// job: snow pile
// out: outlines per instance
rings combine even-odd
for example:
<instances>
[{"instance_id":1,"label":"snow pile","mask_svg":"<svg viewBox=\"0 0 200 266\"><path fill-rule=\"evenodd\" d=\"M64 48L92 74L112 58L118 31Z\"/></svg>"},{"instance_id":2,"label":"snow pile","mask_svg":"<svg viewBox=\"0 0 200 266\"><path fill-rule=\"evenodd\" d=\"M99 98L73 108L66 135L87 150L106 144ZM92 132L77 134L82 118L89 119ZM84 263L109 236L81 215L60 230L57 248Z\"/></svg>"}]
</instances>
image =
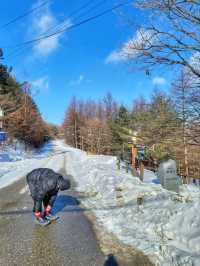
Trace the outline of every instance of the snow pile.
<instances>
[{"instance_id":1,"label":"snow pile","mask_svg":"<svg viewBox=\"0 0 200 266\"><path fill-rule=\"evenodd\" d=\"M22 156L21 155L17 161L9 161L1 162L0 165L0 189L5 187L13 183L23 177L29 172L36 168L43 167L47 167L57 171L64 167L64 160L63 151L58 150L57 145L56 147L56 142L53 141L48 143L38 150L33 150L32 153L23 153L23 149L20 155L24 154L24 157ZM18 151L18 154L20 154L20 151ZM6 152L3 153L6 154ZM8 155L10 155L9 152Z\"/></svg>"},{"instance_id":2,"label":"snow pile","mask_svg":"<svg viewBox=\"0 0 200 266\"><path fill-rule=\"evenodd\" d=\"M88 209L93 211L96 216L99 223L105 227L107 231L111 232L117 236L121 241L143 251L155 265L166 266L200 266L200 217L199 213L200 205L200 191L198 186L182 186L179 194L165 190L160 185L154 173L145 170L144 183L137 178L125 173L125 169L117 170L116 158L111 156L99 156L89 155L85 152L66 146L63 141L53 141L38 152L34 152L27 158L12 162L8 161L0 163L0 188L7 186L25 175L30 171L38 167L49 167L56 171L60 170L65 166L67 173L73 175L76 182L78 191L87 192L88 197L83 202Z\"/></svg>"},{"instance_id":3,"label":"snow pile","mask_svg":"<svg viewBox=\"0 0 200 266\"><path fill-rule=\"evenodd\" d=\"M1 147L0 152L0 162L13 162L28 159L42 157L44 157L50 153L48 152L52 152L54 147L54 142L49 142L45 144L42 148L38 149L26 149L24 144L19 142L15 142L15 143L5 146Z\"/></svg>"},{"instance_id":4,"label":"snow pile","mask_svg":"<svg viewBox=\"0 0 200 266\"><path fill-rule=\"evenodd\" d=\"M25 152L25 148L23 144L17 143L15 144L11 144L7 146L1 147L0 154L0 162L9 162L21 160L27 157L29 155Z\"/></svg>"},{"instance_id":5,"label":"snow pile","mask_svg":"<svg viewBox=\"0 0 200 266\"><path fill-rule=\"evenodd\" d=\"M137 178L125 173L124 170L117 170L116 161L116 157L106 156L92 156L75 149L70 149L67 155L67 160L66 169L68 173L73 175L78 185L77 190L88 192L90 196L83 201L86 207L94 212L99 222L109 231L115 234L123 242L143 251L156 265L168 266L175 265L187 266L191 265L200 266L200 217L199 213L200 205L200 192L198 187L192 186L182 186L181 190L179 195L175 193L163 189L160 185L155 175L151 172L146 171L144 184Z\"/></svg>"}]
</instances>

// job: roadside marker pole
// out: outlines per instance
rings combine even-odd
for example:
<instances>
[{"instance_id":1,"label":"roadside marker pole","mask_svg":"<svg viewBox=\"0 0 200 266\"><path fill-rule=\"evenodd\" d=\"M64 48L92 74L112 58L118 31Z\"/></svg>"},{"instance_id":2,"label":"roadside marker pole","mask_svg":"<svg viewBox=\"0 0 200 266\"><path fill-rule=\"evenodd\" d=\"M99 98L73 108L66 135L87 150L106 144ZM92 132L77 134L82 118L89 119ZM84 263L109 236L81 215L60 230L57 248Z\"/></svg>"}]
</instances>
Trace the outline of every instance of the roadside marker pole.
<instances>
[{"instance_id":1,"label":"roadside marker pole","mask_svg":"<svg viewBox=\"0 0 200 266\"><path fill-rule=\"evenodd\" d=\"M137 150L136 146L134 145L132 145L132 174L133 176L137 176L136 162Z\"/></svg>"},{"instance_id":2,"label":"roadside marker pole","mask_svg":"<svg viewBox=\"0 0 200 266\"><path fill-rule=\"evenodd\" d=\"M140 159L139 164L140 178L141 181L143 181L144 175L144 166L142 161Z\"/></svg>"}]
</instances>

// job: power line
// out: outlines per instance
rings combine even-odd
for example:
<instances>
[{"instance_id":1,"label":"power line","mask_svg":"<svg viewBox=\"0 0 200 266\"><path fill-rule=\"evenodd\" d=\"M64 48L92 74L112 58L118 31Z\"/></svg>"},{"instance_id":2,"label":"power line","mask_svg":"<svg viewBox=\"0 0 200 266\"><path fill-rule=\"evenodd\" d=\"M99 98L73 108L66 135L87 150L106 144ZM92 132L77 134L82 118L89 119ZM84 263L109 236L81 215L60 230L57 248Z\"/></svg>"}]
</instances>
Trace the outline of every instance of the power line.
<instances>
[{"instance_id":1,"label":"power line","mask_svg":"<svg viewBox=\"0 0 200 266\"><path fill-rule=\"evenodd\" d=\"M90 17L70 26L66 27L63 29L59 30L55 32L42 37L37 38L27 41L20 43L14 46L15 48L20 47L26 45L33 44L42 41L42 40L52 38L62 33L67 31L78 27L89 22L101 17L115 10L132 2L132 0L130 1L124 1L119 4L115 5L112 7L103 11L102 12Z\"/></svg>"},{"instance_id":2,"label":"power line","mask_svg":"<svg viewBox=\"0 0 200 266\"><path fill-rule=\"evenodd\" d=\"M47 0L49 1L45 1L41 3L41 4L36 7L29 10L24 13L25 14L20 15L6 23L0 26L0 29L6 28L8 26L26 17L31 14L40 9L44 6L51 2L53 0Z\"/></svg>"},{"instance_id":3,"label":"power line","mask_svg":"<svg viewBox=\"0 0 200 266\"><path fill-rule=\"evenodd\" d=\"M7 58L11 56L20 50L21 51L14 56L18 56L21 55L25 51L25 47L22 46L28 46L41 41L45 39L55 38L58 35L66 31L70 30L88 22L94 20L111 12L132 2L132 0L130 1L131 0L123 2L122 2L108 9L107 9L100 13L94 16L88 18L82 21L65 28L61 30L55 32L48 35L44 36L28 41L21 43L13 47L15 48L13 52L10 53L7 57Z\"/></svg>"},{"instance_id":4,"label":"power line","mask_svg":"<svg viewBox=\"0 0 200 266\"><path fill-rule=\"evenodd\" d=\"M76 9L73 11L68 15L68 19L73 18L74 15L78 13L82 10L86 8L91 4L91 0L89 0L89 1L82 5L77 9ZM51 32L54 28L55 30L60 28L62 25L62 28L65 24L64 25L65 20L62 22L61 22L58 24L54 26L49 28L50 29L47 29L46 33Z\"/></svg>"},{"instance_id":5,"label":"power line","mask_svg":"<svg viewBox=\"0 0 200 266\"><path fill-rule=\"evenodd\" d=\"M81 5L78 9L76 9L69 14L68 19L79 19L83 17L85 15L93 10L94 10L107 1L107 0L100 1L96 4L90 8L90 9L83 12L78 16L77 16L74 18L73 17L81 11L88 8L92 4L91 0L90 0L85 3L86 4ZM55 26L51 27L45 32L46 34L52 32L53 29L58 30L65 29L66 27L66 23L63 23L64 21ZM14 49L7 57L8 58L13 55L17 54L17 56L23 53L23 52L25 48L23 47ZM45 36L44 35L44 33L43 35L41 35L37 38ZM19 50L19 53L17 53L18 52Z\"/></svg>"},{"instance_id":6,"label":"power line","mask_svg":"<svg viewBox=\"0 0 200 266\"><path fill-rule=\"evenodd\" d=\"M92 4L91 0L87 2L79 8L74 10L74 11L71 12L67 18L67 19L71 19L75 20L80 19L85 15L97 8L101 5L107 1L107 0L100 1L96 4L90 8L90 9L83 12L79 15L74 17L74 15L75 15L81 11L85 9L87 9L87 7L88 7ZM64 21L58 24L57 25L50 28L46 31L46 35L49 31L50 33L53 29L56 30L60 30L64 28L65 25L66 27L65 19ZM41 37L44 36L43 34Z\"/></svg>"},{"instance_id":7,"label":"power line","mask_svg":"<svg viewBox=\"0 0 200 266\"><path fill-rule=\"evenodd\" d=\"M76 14L85 9L90 5L92 4L91 0L89 0L84 4L79 7L79 8L74 10L69 14L68 19L72 19L74 16ZM52 32L53 29L57 30L61 30L65 25L66 27L65 19L64 21L58 24L47 29L43 34L39 35L38 38L44 36L44 33L47 34L49 31L49 33ZM104 2L108 0L104 0L99 2L98 3L87 11L84 11L86 12L80 14L79 16L75 17L75 19L79 19L89 12L101 5ZM37 9L42 7L45 4L52 1L53 0L49 0L45 2L44 3L37 7ZM3 48L11 48L14 46L3 46ZM11 23L10 21L9 24ZM1 26L0 28L1 30Z\"/></svg>"},{"instance_id":8,"label":"power line","mask_svg":"<svg viewBox=\"0 0 200 266\"><path fill-rule=\"evenodd\" d=\"M84 9L88 7L92 2L91 0L90 0L84 4L79 8L75 10L70 13L69 17L73 17L75 14Z\"/></svg>"},{"instance_id":9,"label":"power line","mask_svg":"<svg viewBox=\"0 0 200 266\"><path fill-rule=\"evenodd\" d=\"M78 18L84 17L84 15L85 15L96 9L100 6L106 2L108 1L106 0L102 0L104 1L99 1L98 3L93 6L88 10L82 13ZM76 17L75 18L76 20Z\"/></svg>"}]
</instances>

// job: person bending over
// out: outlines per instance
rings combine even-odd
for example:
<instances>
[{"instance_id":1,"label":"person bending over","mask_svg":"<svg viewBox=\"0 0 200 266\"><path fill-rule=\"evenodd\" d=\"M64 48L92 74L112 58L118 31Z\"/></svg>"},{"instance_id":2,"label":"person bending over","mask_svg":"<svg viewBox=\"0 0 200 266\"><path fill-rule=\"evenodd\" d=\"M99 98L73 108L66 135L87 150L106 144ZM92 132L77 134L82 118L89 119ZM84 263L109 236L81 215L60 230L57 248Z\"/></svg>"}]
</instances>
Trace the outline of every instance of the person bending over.
<instances>
[{"instance_id":1,"label":"person bending over","mask_svg":"<svg viewBox=\"0 0 200 266\"><path fill-rule=\"evenodd\" d=\"M36 221L41 225L47 225L49 222L54 220L58 218L58 217L52 214L51 210L53 206L57 196L57 194L59 190L63 191L69 189L70 187L70 182L68 179L64 179L62 175L48 168L38 168L29 173L26 177L27 181L34 204L33 211L35 215Z\"/></svg>"}]
</instances>

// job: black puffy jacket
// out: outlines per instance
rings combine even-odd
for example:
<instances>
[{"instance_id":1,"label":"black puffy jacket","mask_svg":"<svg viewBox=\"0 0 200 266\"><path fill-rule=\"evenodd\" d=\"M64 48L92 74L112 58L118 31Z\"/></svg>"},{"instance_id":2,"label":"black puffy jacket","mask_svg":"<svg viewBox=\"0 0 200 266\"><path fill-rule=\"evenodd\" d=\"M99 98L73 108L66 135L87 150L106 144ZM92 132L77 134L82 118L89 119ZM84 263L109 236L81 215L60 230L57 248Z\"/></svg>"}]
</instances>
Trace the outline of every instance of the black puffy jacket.
<instances>
[{"instance_id":1,"label":"black puffy jacket","mask_svg":"<svg viewBox=\"0 0 200 266\"><path fill-rule=\"evenodd\" d=\"M58 173L57 173L52 170L48 168L39 168L32 171L26 176L27 182L28 183L32 198L36 200L41 200L46 196L44 195L49 194L54 195L55 193L56 195L59 190L66 190L70 188L70 181L66 179L64 179L62 175Z\"/></svg>"}]
</instances>

